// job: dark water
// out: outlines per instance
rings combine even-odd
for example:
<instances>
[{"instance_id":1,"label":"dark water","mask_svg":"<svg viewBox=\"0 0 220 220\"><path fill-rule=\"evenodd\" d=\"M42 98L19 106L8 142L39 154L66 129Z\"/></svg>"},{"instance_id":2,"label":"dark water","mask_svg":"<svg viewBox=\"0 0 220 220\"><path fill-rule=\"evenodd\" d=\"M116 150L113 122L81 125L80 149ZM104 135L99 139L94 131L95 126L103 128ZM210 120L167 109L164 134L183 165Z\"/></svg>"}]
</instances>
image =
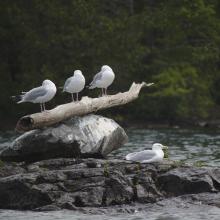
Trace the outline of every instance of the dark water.
<instances>
[{"instance_id":1,"label":"dark water","mask_svg":"<svg viewBox=\"0 0 220 220\"><path fill-rule=\"evenodd\" d=\"M124 158L125 155L130 152L142 150L147 148L151 148L152 144L158 142L163 144L169 146L169 158L175 160L183 160L190 163L202 163L211 166L220 166L220 130L201 130L179 129L139 129L141 130L131 129L126 131L129 137L129 142L123 147L111 154L110 157L115 157ZM109 212L106 214L86 214L70 211L36 212L27 212L4 210L0 210L0 220L10 220L14 219L21 220L37 219L44 220L82 220L86 219L91 220L95 219L98 220L140 220L144 219L153 220L202 220L200 219L209 220L220 220L220 209L216 207L212 207L201 204L191 204L183 203L180 201L170 201L167 203L159 203L155 205L150 204L146 204L141 212L133 206L131 213L120 213L115 207L115 212ZM8 132L0 135L0 151L4 147L10 144L11 141L15 138L15 134L12 132Z\"/></svg>"},{"instance_id":2,"label":"dark water","mask_svg":"<svg viewBox=\"0 0 220 220\"><path fill-rule=\"evenodd\" d=\"M8 131L6 132L0 132L0 151L6 147L10 145L10 143L19 135L17 134L13 131Z\"/></svg>"},{"instance_id":3,"label":"dark water","mask_svg":"<svg viewBox=\"0 0 220 220\"><path fill-rule=\"evenodd\" d=\"M128 153L135 151L143 150L151 147L153 143L161 143L169 147L169 155L170 159L175 160L182 160L191 163L196 163L200 162L205 165L214 166L220 166L220 130L205 130L173 129L161 129L153 130L155 129L148 130L142 129L138 130L131 129L127 131L129 138L129 142L123 147L113 153L114 156L118 156L123 157Z\"/></svg>"},{"instance_id":4,"label":"dark water","mask_svg":"<svg viewBox=\"0 0 220 220\"><path fill-rule=\"evenodd\" d=\"M193 207L175 207L177 206L166 208L168 207L153 207L147 211L137 211L133 213L103 214L98 215L94 214L84 214L67 210L59 211L44 212L16 211L6 210L0 211L0 219L3 220L146 220L144 219L151 220L220 220L220 209L213 207L203 206L199 206Z\"/></svg>"}]
</instances>

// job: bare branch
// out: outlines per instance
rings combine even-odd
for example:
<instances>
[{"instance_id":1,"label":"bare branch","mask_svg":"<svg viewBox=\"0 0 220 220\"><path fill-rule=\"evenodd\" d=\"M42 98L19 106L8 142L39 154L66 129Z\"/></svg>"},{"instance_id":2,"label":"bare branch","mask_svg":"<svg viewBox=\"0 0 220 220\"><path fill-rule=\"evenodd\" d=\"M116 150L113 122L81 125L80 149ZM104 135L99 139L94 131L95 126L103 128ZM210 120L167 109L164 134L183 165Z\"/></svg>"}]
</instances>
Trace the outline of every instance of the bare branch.
<instances>
[{"instance_id":1,"label":"bare branch","mask_svg":"<svg viewBox=\"0 0 220 220\"><path fill-rule=\"evenodd\" d=\"M147 83L143 82L137 84L133 83L130 88L127 92L119 93L112 95L105 96L97 98L83 97L81 101L77 102L73 102L57 106L53 109L45 112L37 113L25 116L19 119L16 126L16 130L20 132L31 130L36 128L40 128L52 125L72 117L75 116L85 115L89 113L98 111L99 110L109 108L115 106L123 105L137 98L142 87L150 86L154 83L145 84Z\"/></svg>"}]
</instances>

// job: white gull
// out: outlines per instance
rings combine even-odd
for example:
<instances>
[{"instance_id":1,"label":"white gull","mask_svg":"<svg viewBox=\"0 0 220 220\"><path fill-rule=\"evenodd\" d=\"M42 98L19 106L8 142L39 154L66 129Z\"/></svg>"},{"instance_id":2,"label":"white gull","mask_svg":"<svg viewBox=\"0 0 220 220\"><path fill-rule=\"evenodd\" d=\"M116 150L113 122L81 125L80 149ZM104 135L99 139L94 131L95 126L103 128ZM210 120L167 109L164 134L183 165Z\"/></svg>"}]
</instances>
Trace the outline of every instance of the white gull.
<instances>
[{"instance_id":1,"label":"white gull","mask_svg":"<svg viewBox=\"0 0 220 220\"><path fill-rule=\"evenodd\" d=\"M128 160L143 163L160 162L162 161L164 157L164 153L162 149L166 149L167 147L159 143L154 143L152 147L152 150L146 150L138 152L130 153L127 155L126 156L126 160Z\"/></svg>"},{"instance_id":2,"label":"white gull","mask_svg":"<svg viewBox=\"0 0 220 220\"><path fill-rule=\"evenodd\" d=\"M102 89L102 95L107 95L107 88L113 83L115 76L115 75L112 69L108 65L104 65L101 67L101 71L95 75L92 82L90 83L89 88L89 89L100 88Z\"/></svg>"},{"instance_id":3,"label":"white gull","mask_svg":"<svg viewBox=\"0 0 220 220\"><path fill-rule=\"evenodd\" d=\"M85 78L80 70L75 70L74 73L74 75L66 80L66 81L63 88L63 92L66 92L71 93L72 99L73 102L74 100L73 94L76 93L76 101L78 101L78 93L82 91L84 89L85 85Z\"/></svg>"},{"instance_id":4,"label":"white gull","mask_svg":"<svg viewBox=\"0 0 220 220\"><path fill-rule=\"evenodd\" d=\"M17 103L29 102L34 103L40 103L41 111L47 110L45 108L45 103L51 100L55 95L57 90L55 85L52 81L47 79L43 81L42 86L35 88L34 88L27 92L22 92L22 95L16 97L20 99Z\"/></svg>"}]
</instances>

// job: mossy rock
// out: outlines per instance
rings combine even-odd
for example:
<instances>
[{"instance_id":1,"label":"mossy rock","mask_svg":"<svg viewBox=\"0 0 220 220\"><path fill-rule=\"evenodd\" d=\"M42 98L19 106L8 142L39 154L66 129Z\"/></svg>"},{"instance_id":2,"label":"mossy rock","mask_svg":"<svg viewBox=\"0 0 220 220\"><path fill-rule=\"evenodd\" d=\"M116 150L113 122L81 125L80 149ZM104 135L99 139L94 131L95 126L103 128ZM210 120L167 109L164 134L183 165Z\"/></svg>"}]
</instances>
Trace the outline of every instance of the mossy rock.
<instances>
[{"instance_id":1,"label":"mossy rock","mask_svg":"<svg viewBox=\"0 0 220 220\"><path fill-rule=\"evenodd\" d=\"M164 158L167 159L169 158L169 152L168 148L164 148L163 150L164 154Z\"/></svg>"},{"instance_id":2,"label":"mossy rock","mask_svg":"<svg viewBox=\"0 0 220 220\"><path fill-rule=\"evenodd\" d=\"M0 160L0 168L4 166L4 162Z\"/></svg>"},{"instance_id":3,"label":"mossy rock","mask_svg":"<svg viewBox=\"0 0 220 220\"><path fill-rule=\"evenodd\" d=\"M197 167L201 167L206 166L206 163L203 161L195 161L193 164L193 166Z\"/></svg>"}]
</instances>

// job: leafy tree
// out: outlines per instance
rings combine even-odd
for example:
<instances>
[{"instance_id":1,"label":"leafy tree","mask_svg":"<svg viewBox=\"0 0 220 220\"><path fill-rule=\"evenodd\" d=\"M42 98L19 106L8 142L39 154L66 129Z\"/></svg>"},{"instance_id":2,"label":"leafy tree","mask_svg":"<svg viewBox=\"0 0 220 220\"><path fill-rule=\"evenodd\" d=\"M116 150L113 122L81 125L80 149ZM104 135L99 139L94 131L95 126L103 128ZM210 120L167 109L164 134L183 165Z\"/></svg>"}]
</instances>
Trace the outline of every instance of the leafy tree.
<instances>
[{"instance_id":1,"label":"leafy tree","mask_svg":"<svg viewBox=\"0 0 220 220\"><path fill-rule=\"evenodd\" d=\"M153 96L159 99L163 103L162 108L164 112L163 116L168 117L172 120L179 119L197 119L201 117L207 117L207 113L212 103L208 92L208 88L205 82L201 80L197 71L194 67L184 64L176 67L169 68L165 70L158 75L154 77L157 83L157 87L158 91L154 92Z\"/></svg>"},{"instance_id":2,"label":"leafy tree","mask_svg":"<svg viewBox=\"0 0 220 220\"><path fill-rule=\"evenodd\" d=\"M126 90L133 81L155 81L156 85L145 92L135 103L128 106L110 110L105 113L124 120L148 120L158 121L162 120L173 121L214 117L220 117L217 110L213 116L213 109L217 109L220 105L220 92L219 88L220 76L219 64L220 48L220 13L219 0L185 0L181 1L165 0L154 1L150 0L141 0L137 1L131 0L62 0L29 0L5 0L0 2L0 44L1 48L0 57L0 121L15 120L22 115L38 111L38 106L30 104L16 106L9 98L10 96L39 85L46 78L53 80L58 87L63 85L66 78L72 75L74 69L81 69L85 75L88 83L103 64L111 65L116 74L116 80L110 89L112 93ZM48 104L50 109L58 104L69 101L66 95L58 92L56 98ZM84 90L82 95L97 96L97 91Z\"/></svg>"}]
</instances>

